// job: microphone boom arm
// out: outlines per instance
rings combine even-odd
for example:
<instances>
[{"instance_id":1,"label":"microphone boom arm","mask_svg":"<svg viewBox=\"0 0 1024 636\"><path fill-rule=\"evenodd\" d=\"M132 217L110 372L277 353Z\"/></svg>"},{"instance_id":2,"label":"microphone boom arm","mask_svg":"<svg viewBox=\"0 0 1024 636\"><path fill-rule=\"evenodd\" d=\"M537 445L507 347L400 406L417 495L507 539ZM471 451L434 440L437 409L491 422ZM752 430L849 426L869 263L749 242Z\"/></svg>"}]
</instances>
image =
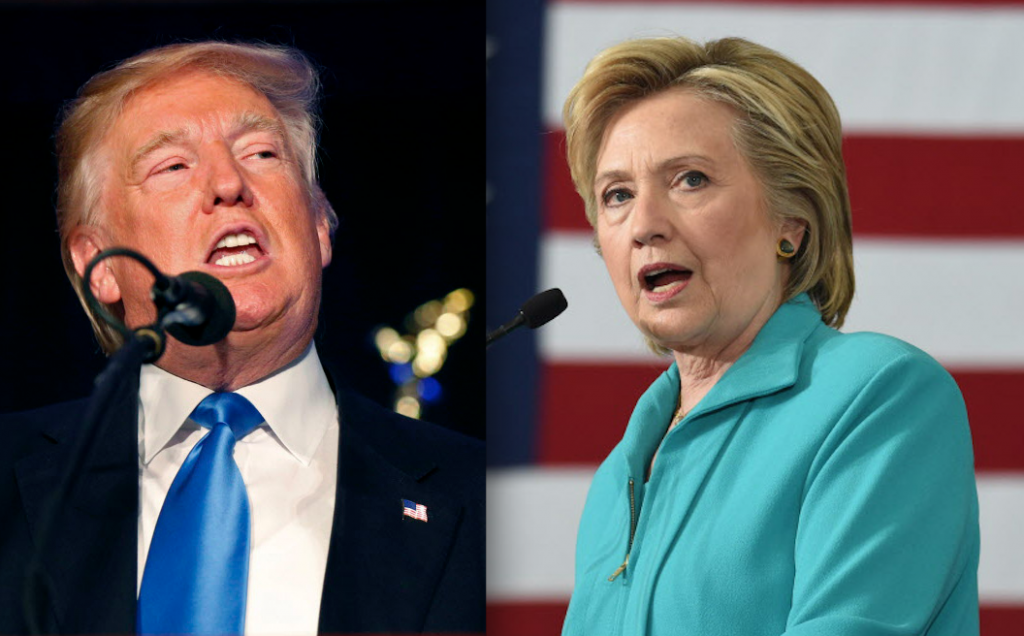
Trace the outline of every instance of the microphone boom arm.
<instances>
[{"instance_id":1,"label":"microphone boom arm","mask_svg":"<svg viewBox=\"0 0 1024 636\"><path fill-rule=\"evenodd\" d=\"M524 324L532 330L542 326L562 313L567 307L567 302L563 293L556 287L537 294L526 301L522 306L515 318L488 334L486 338L486 347Z\"/></svg>"}]
</instances>

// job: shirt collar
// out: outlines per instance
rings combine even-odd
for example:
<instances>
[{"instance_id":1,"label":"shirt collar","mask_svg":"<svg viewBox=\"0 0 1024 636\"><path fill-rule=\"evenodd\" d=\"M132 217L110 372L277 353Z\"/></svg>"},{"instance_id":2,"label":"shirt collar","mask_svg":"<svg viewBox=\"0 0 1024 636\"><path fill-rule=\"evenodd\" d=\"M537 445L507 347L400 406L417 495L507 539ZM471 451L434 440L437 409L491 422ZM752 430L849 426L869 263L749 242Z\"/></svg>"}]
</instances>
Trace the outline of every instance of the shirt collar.
<instances>
[{"instance_id":1,"label":"shirt collar","mask_svg":"<svg viewBox=\"0 0 1024 636\"><path fill-rule=\"evenodd\" d=\"M308 465L330 425L338 420L335 398L319 360L315 347L312 343L296 360L269 376L236 392L249 400L265 418L266 424L284 447L304 465ZM139 453L145 465L168 444L181 428L196 405L214 391L153 366L143 365L140 377L140 418Z\"/></svg>"}]
</instances>

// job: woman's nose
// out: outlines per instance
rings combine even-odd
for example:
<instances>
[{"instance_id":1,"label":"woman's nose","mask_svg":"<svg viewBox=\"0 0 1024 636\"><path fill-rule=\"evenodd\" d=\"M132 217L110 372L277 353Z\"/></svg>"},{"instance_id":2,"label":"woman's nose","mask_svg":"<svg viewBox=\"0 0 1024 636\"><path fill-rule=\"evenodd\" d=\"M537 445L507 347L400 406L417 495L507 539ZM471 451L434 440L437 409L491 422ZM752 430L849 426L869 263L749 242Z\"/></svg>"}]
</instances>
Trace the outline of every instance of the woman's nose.
<instances>
[{"instance_id":1,"label":"woman's nose","mask_svg":"<svg viewBox=\"0 0 1024 636\"><path fill-rule=\"evenodd\" d=\"M642 193L636 197L631 216L632 230L632 238L637 245L650 245L671 238L673 230L670 205L666 198L653 193L646 194Z\"/></svg>"}]
</instances>

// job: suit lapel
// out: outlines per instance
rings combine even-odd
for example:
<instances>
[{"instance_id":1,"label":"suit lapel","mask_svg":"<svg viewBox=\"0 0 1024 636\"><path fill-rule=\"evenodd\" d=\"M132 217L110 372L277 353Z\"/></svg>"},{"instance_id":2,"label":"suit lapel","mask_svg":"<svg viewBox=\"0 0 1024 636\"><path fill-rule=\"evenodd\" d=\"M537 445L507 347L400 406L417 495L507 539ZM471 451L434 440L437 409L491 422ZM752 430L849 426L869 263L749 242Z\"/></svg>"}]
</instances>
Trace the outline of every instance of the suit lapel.
<instances>
[{"instance_id":1,"label":"suit lapel","mask_svg":"<svg viewBox=\"0 0 1024 636\"><path fill-rule=\"evenodd\" d=\"M462 506L432 491L430 477L437 467L405 446L389 419L395 416L340 392L341 434L337 496L320 615L320 632L417 632L422 629L463 512ZM403 498L426 506L428 521L424 522L403 515Z\"/></svg>"},{"instance_id":2,"label":"suit lapel","mask_svg":"<svg viewBox=\"0 0 1024 636\"><path fill-rule=\"evenodd\" d=\"M57 622L56 629L64 633L132 633L134 629L136 594L138 481L137 418L138 374L122 388L100 428L91 456L87 458L77 486L59 508L44 549L42 567L51 587L50 597L38 600L48 605ZM67 420L53 423L49 435L56 443L51 449L23 459L15 466L18 485L34 542L38 547L45 506L54 496L77 441L77 425L84 414L69 411Z\"/></svg>"}]
</instances>

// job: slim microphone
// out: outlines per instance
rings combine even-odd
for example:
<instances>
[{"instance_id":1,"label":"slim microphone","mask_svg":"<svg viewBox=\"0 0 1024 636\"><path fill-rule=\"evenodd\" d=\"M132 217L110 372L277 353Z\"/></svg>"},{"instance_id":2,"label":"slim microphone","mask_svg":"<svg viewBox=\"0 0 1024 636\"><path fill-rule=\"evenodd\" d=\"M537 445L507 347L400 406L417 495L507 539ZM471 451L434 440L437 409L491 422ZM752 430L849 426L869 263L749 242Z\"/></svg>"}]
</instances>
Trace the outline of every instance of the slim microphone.
<instances>
[{"instance_id":1,"label":"slim microphone","mask_svg":"<svg viewBox=\"0 0 1024 636\"><path fill-rule=\"evenodd\" d=\"M151 295L161 317L161 323L168 325L166 331L184 344L195 346L204 346L218 342L227 336L235 323L236 311L234 301L225 285L215 277L202 272L191 271L172 277L158 276L151 291Z\"/></svg>"},{"instance_id":2,"label":"slim microphone","mask_svg":"<svg viewBox=\"0 0 1024 636\"><path fill-rule=\"evenodd\" d=\"M486 338L486 345L488 346L517 328L524 325L531 329L535 329L547 323L562 313L567 307L567 302L564 295L560 289L554 288L540 293L527 300L523 305L515 318L488 334Z\"/></svg>"}]
</instances>

